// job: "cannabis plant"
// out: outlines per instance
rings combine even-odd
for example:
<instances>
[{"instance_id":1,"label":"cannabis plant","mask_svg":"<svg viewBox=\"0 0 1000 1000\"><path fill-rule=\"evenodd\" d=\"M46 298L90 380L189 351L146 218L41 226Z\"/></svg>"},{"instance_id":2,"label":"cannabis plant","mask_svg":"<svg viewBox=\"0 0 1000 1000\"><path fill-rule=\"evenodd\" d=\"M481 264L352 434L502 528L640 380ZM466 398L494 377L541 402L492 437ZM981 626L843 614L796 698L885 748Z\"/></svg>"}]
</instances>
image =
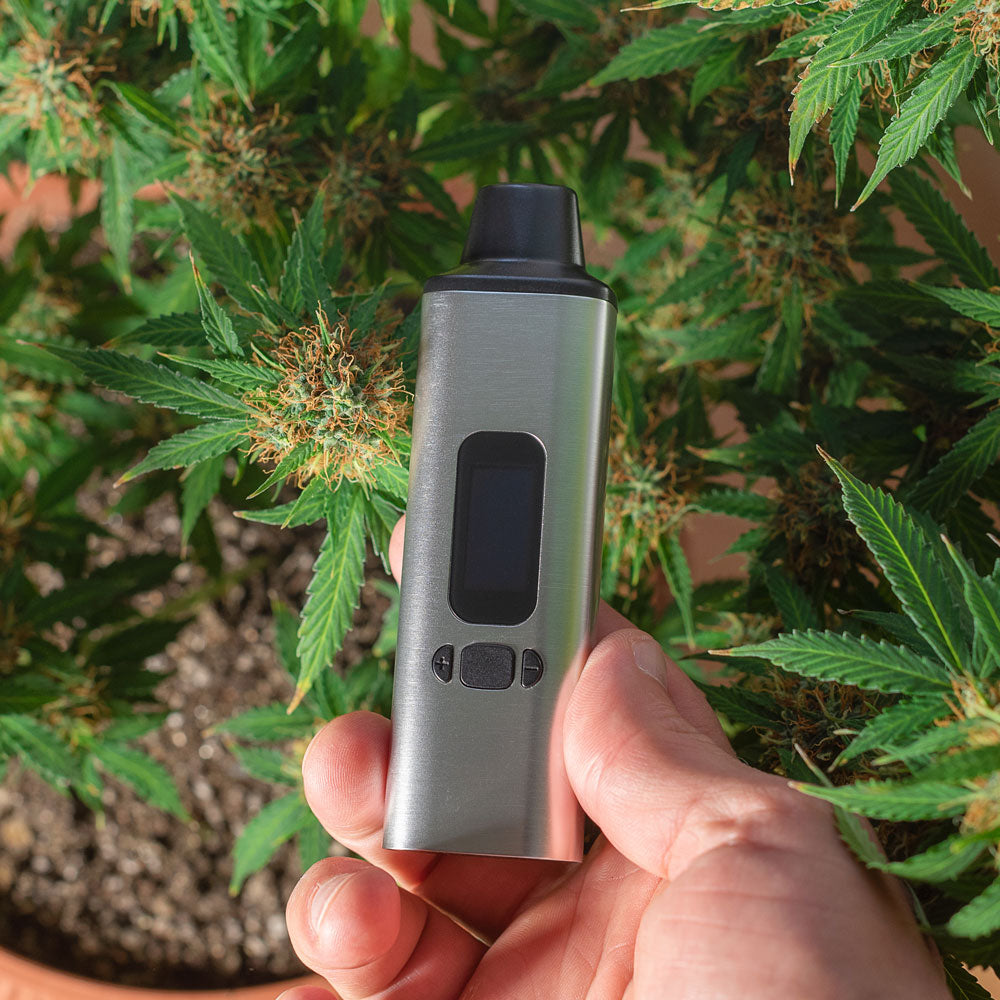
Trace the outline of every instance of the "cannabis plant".
<instances>
[{"instance_id":1,"label":"cannabis plant","mask_svg":"<svg viewBox=\"0 0 1000 1000\"><path fill-rule=\"evenodd\" d=\"M422 281L457 264L469 207L458 191L500 180L570 184L597 243L616 234L627 247L617 262L590 269L614 288L620 301L601 595L658 638L705 686L745 758L802 782L829 773L840 795L871 780L908 781L909 759L877 761L904 748L876 727L913 706L912 743L970 721L957 691L941 686L971 670L975 705L991 703L980 621L963 573L994 583L998 445L1000 272L938 187L942 171L960 181L954 128L969 124L996 142L1000 31L995 0L853 0L794 3L703 0L704 12L662 1L633 10L572 0L425 2L439 61L413 51L411 3L381 0L382 27L363 36L361 2L171 0L44 5L40 0L0 0L0 156L103 183L95 267L118 288L106 328L32 349L85 389L95 384L161 431L119 471L128 496L172 492L196 558L209 549L205 504L219 493L246 518L326 529L301 612L275 609L282 660L297 678L294 708L257 709L233 721L234 750L248 768L288 789L241 840L234 886L279 842L297 834L304 859L323 849L295 778L297 755L321 721L361 703L384 707L393 629L349 677L328 669L353 619L368 548L385 558L389 530L406 503L409 428ZM901 504L916 527L903 546L921 579L937 565L931 597L963 665L921 631L889 568L883 548L845 521L839 488L817 446L884 505ZM949 961L1000 962L990 921L957 916L988 884L988 848L919 899ZM872 671L810 679L754 654L721 656L708 650L763 645L784 629L824 644L855 643L872 656ZM693 586L679 532L700 511L750 522L732 550L746 555L746 577ZM946 819L879 821L891 866L944 841ZM929 687L900 689L880 665L925 660ZM24 340L6 321L0 352L21 379ZM926 247L899 246L892 223L902 212ZM726 439L712 428L720 408L734 415L741 434ZM937 743L913 767L941 767L955 752ZM955 971L956 995L980 994ZM294 748L283 758L266 745L282 738ZM968 806L988 795L962 785Z\"/></svg>"},{"instance_id":2,"label":"cannabis plant","mask_svg":"<svg viewBox=\"0 0 1000 1000\"><path fill-rule=\"evenodd\" d=\"M996 775L1000 766L1000 686L1000 554L988 574L980 575L928 517L863 482L821 451L842 485L844 509L880 567L901 611L855 612L887 638L874 638L858 627L835 631L806 626L815 616L806 597L791 584L782 596L788 619L804 625L770 640L718 653L739 657L745 676L727 702L733 715L767 730L774 722L756 713L773 708L755 697L762 671L757 657L796 675L842 686L840 704L843 727L834 732L850 739L829 768L835 780L847 769L877 776L838 786L819 770L820 784L799 783L801 790L835 803L843 835L867 865L902 877L912 884L921 922L947 952L972 964L992 961L1000 928L1000 881L995 858L1000 830ZM880 827L883 855L851 813L894 822ZM976 988L952 959L947 970L957 991Z\"/></svg>"}]
</instances>

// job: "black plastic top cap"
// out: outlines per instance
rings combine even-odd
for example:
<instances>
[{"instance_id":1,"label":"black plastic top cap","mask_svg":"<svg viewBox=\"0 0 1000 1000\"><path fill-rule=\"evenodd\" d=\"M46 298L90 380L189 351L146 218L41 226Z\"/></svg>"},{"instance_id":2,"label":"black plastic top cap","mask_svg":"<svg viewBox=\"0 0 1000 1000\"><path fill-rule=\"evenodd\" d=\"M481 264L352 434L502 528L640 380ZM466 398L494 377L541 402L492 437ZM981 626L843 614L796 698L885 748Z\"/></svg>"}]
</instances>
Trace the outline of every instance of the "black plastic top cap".
<instances>
[{"instance_id":1,"label":"black plastic top cap","mask_svg":"<svg viewBox=\"0 0 1000 1000\"><path fill-rule=\"evenodd\" d=\"M565 186L527 183L485 185L478 192L462 257L462 263L481 260L523 260L548 261L573 266L585 267L577 197L573 190Z\"/></svg>"}]
</instances>

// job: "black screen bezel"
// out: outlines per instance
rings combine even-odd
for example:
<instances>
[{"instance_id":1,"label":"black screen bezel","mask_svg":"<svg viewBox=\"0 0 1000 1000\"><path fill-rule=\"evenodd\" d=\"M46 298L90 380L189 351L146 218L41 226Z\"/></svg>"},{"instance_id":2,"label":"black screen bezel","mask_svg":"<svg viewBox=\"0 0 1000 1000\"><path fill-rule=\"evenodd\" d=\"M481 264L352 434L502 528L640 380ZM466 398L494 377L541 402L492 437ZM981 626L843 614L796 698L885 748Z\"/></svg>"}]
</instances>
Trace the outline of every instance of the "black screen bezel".
<instances>
[{"instance_id":1,"label":"black screen bezel","mask_svg":"<svg viewBox=\"0 0 1000 1000\"><path fill-rule=\"evenodd\" d=\"M475 624L517 625L531 616L537 603L537 596L544 488L545 451L540 439L526 432L479 431L466 436L458 451L449 588L449 602L455 614L464 621ZM518 591L474 589L469 587L463 577L469 533L470 498L473 468L478 464L528 469L533 473L531 506L535 528L529 541L528 559L530 578L523 589Z\"/></svg>"}]
</instances>

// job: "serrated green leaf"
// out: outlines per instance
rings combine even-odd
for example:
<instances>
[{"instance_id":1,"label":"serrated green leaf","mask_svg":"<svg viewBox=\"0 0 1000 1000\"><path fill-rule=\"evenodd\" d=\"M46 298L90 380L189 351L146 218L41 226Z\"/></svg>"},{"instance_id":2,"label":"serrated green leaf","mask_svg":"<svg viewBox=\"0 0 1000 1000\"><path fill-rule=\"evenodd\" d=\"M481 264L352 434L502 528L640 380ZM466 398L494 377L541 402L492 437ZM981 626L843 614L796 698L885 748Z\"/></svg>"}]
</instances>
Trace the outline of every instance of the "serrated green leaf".
<instances>
[{"instance_id":1,"label":"serrated green leaf","mask_svg":"<svg viewBox=\"0 0 1000 1000\"><path fill-rule=\"evenodd\" d=\"M111 350L77 349L51 344L46 348L75 365L87 376L106 388L125 393L143 402L204 418L224 420L245 417L249 410L243 402L206 383L196 381L165 367Z\"/></svg>"},{"instance_id":2,"label":"serrated green leaf","mask_svg":"<svg viewBox=\"0 0 1000 1000\"><path fill-rule=\"evenodd\" d=\"M161 620L151 619L134 626L116 631L98 643L91 654L91 661L97 664L115 667L125 664L141 663L145 659L163 650L168 643L174 640L181 629L187 624L187 620Z\"/></svg>"},{"instance_id":3,"label":"serrated green leaf","mask_svg":"<svg viewBox=\"0 0 1000 1000\"><path fill-rule=\"evenodd\" d=\"M772 567L765 567L763 573L766 585L782 618L782 623L785 629L821 629L822 623L807 595L791 576L784 570Z\"/></svg>"},{"instance_id":4,"label":"serrated green leaf","mask_svg":"<svg viewBox=\"0 0 1000 1000\"><path fill-rule=\"evenodd\" d=\"M947 925L949 931L958 937L976 938L981 937L1000 928L1000 878L990 884L987 888L953 915Z\"/></svg>"},{"instance_id":5,"label":"serrated green leaf","mask_svg":"<svg viewBox=\"0 0 1000 1000\"><path fill-rule=\"evenodd\" d=\"M679 351L664 364L669 368L677 368L702 361L719 360L754 360L760 357L764 350L760 338L774 322L769 310L760 309L739 313L714 326L706 328L701 322L663 333L665 338L679 346Z\"/></svg>"},{"instance_id":6,"label":"serrated green leaf","mask_svg":"<svg viewBox=\"0 0 1000 1000\"><path fill-rule=\"evenodd\" d=\"M859 117L862 88L861 75L856 73L851 78L842 96L833 109L830 126L830 141L834 156L835 166L835 204L839 204L839 200L850 155L854 147Z\"/></svg>"},{"instance_id":7,"label":"serrated green leaf","mask_svg":"<svg viewBox=\"0 0 1000 1000\"><path fill-rule=\"evenodd\" d=\"M192 203L174 195L173 200L181 213L185 235L211 278L221 284L233 300L250 312L261 312L263 307L263 296L254 292L253 288L266 289L266 283L260 270L242 239L229 233L213 218Z\"/></svg>"},{"instance_id":8,"label":"serrated green leaf","mask_svg":"<svg viewBox=\"0 0 1000 1000\"><path fill-rule=\"evenodd\" d=\"M445 137L425 142L410 152L410 156L418 162L429 161L439 162L471 158L494 152L523 137L529 130L529 124L521 122L484 122L466 126Z\"/></svg>"},{"instance_id":9,"label":"serrated green leaf","mask_svg":"<svg viewBox=\"0 0 1000 1000\"><path fill-rule=\"evenodd\" d=\"M944 756L936 762L914 773L913 780L929 782L959 782L1000 770L1000 745L978 747Z\"/></svg>"},{"instance_id":10,"label":"serrated green leaf","mask_svg":"<svg viewBox=\"0 0 1000 1000\"><path fill-rule=\"evenodd\" d=\"M91 445L84 445L77 449L63 461L41 476L35 491L34 508L36 514L46 513L53 509L66 504L74 497L76 492L88 479L98 464L98 456L96 448Z\"/></svg>"},{"instance_id":11,"label":"serrated green leaf","mask_svg":"<svg viewBox=\"0 0 1000 1000\"><path fill-rule=\"evenodd\" d=\"M313 717L307 709L301 706L289 713L284 703L274 703L270 705L254 708L216 725L214 730L247 739L266 742L288 739L296 739L312 733Z\"/></svg>"},{"instance_id":12,"label":"serrated green leaf","mask_svg":"<svg viewBox=\"0 0 1000 1000\"><path fill-rule=\"evenodd\" d=\"M277 385L282 377L279 372L265 365L258 365L232 359L207 359L164 354L168 360L196 368L209 374L216 380L243 392L268 385Z\"/></svg>"},{"instance_id":13,"label":"serrated green leaf","mask_svg":"<svg viewBox=\"0 0 1000 1000\"><path fill-rule=\"evenodd\" d=\"M969 90L969 96L971 104L985 136L992 146L996 146L1000 133L1000 126L998 122L997 95L990 95L987 70L988 63L983 63L974 75Z\"/></svg>"},{"instance_id":14,"label":"serrated green leaf","mask_svg":"<svg viewBox=\"0 0 1000 1000\"><path fill-rule=\"evenodd\" d=\"M932 16L917 19L901 26L862 50L855 56L846 59L840 64L847 66L859 66L912 55L924 49L934 48L954 35L955 13L956 6L949 9L944 16Z\"/></svg>"},{"instance_id":15,"label":"serrated green leaf","mask_svg":"<svg viewBox=\"0 0 1000 1000\"><path fill-rule=\"evenodd\" d=\"M782 298L781 305L782 322L775 335L768 344L757 374L756 387L758 391L786 398L794 392L802 344L803 304L801 286L797 280L793 280L791 286Z\"/></svg>"},{"instance_id":16,"label":"serrated green leaf","mask_svg":"<svg viewBox=\"0 0 1000 1000\"><path fill-rule=\"evenodd\" d=\"M312 488L312 484L323 480L313 479L295 501L272 508L261 510L238 511L236 515L246 520L269 524L276 524L285 527L295 527L305 524L311 524L325 518L328 488L324 482L322 490L318 487Z\"/></svg>"},{"instance_id":17,"label":"serrated green leaf","mask_svg":"<svg viewBox=\"0 0 1000 1000\"><path fill-rule=\"evenodd\" d=\"M738 517L755 521L765 521L770 519L776 511L775 504L766 497L746 491L719 488L700 494L690 507L695 510Z\"/></svg>"},{"instance_id":18,"label":"serrated green leaf","mask_svg":"<svg viewBox=\"0 0 1000 1000\"><path fill-rule=\"evenodd\" d=\"M243 354L232 320L222 307L217 303L207 288L197 268L192 265L201 311L201 322L208 342L216 356L242 356Z\"/></svg>"},{"instance_id":19,"label":"serrated green leaf","mask_svg":"<svg viewBox=\"0 0 1000 1000\"><path fill-rule=\"evenodd\" d=\"M329 667L351 625L364 575L365 545L364 516L364 494L355 484L343 479L339 488L331 495L327 515L328 533L321 547L307 592L309 596L302 615L298 651L301 667L293 706L308 691L319 672Z\"/></svg>"},{"instance_id":20,"label":"serrated green leaf","mask_svg":"<svg viewBox=\"0 0 1000 1000\"><path fill-rule=\"evenodd\" d=\"M764 642L713 653L743 656L760 656L796 673L885 692L914 693L951 690L950 675L944 667L903 648L872 640L867 637L809 629L801 632L797 630Z\"/></svg>"},{"instance_id":21,"label":"serrated green leaf","mask_svg":"<svg viewBox=\"0 0 1000 1000\"><path fill-rule=\"evenodd\" d=\"M858 71L838 64L860 50L884 32L899 8L901 0L868 0L858 4L846 19L838 25L806 67L794 91L790 121L789 170L793 172L809 131L840 98Z\"/></svg>"},{"instance_id":22,"label":"serrated green leaf","mask_svg":"<svg viewBox=\"0 0 1000 1000\"><path fill-rule=\"evenodd\" d=\"M891 183L893 199L910 222L938 256L953 269L955 273L965 284L978 289L987 289L1000 283L1000 274L986 250L969 230L958 213L929 180L910 169L895 172ZM927 291L920 286L920 292L925 295Z\"/></svg>"},{"instance_id":23,"label":"serrated green leaf","mask_svg":"<svg viewBox=\"0 0 1000 1000\"><path fill-rule=\"evenodd\" d=\"M703 99L722 86L740 86L743 77L742 73L746 43L732 43L723 48L709 53L699 66L692 80L689 99L692 112Z\"/></svg>"},{"instance_id":24,"label":"serrated green leaf","mask_svg":"<svg viewBox=\"0 0 1000 1000\"><path fill-rule=\"evenodd\" d=\"M713 710L723 713L733 724L760 727L770 731L781 724L780 717L773 701L760 693L743 689L738 686L705 685L699 686Z\"/></svg>"},{"instance_id":25,"label":"serrated green leaf","mask_svg":"<svg viewBox=\"0 0 1000 1000\"><path fill-rule=\"evenodd\" d=\"M63 694L63 688L51 678L42 675L30 674L4 676L0 689L0 715L24 713L31 712L60 698Z\"/></svg>"},{"instance_id":26,"label":"serrated green leaf","mask_svg":"<svg viewBox=\"0 0 1000 1000\"><path fill-rule=\"evenodd\" d=\"M929 698L924 696L904 701L885 709L867 724L838 758L838 765L853 759L864 753L879 749L895 749L899 741L908 737L913 733L922 731L933 725L935 721L951 713L940 697Z\"/></svg>"},{"instance_id":27,"label":"serrated green leaf","mask_svg":"<svg viewBox=\"0 0 1000 1000\"><path fill-rule=\"evenodd\" d=\"M126 743L139 738L159 728L165 721L167 713L163 712L153 712L140 714L114 720L105 728L100 731L100 739L105 742Z\"/></svg>"},{"instance_id":28,"label":"serrated green leaf","mask_svg":"<svg viewBox=\"0 0 1000 1000\"><path fill-rule=\"evenodd\" d=\"M329 856L332 839L314 815L305 822L298 832L297 843L301 869L304 873L314 864L325 859Z\"/></svg>"},{"instance_id":29,"label":"serrated green leaf","mask_svg":"<svg viewBox=\"0 0 1000 1000\"><path fill-rule=\"evenodd\" d=\"M820 449L820 453L842 484L845 510L882 569L895 594L923 637L946 663L960 671L964 670L967 653L963 642L958 611L954 605L948 580L934 553L933 543L902 505L879 489L872 487L853 476L838 462Z\"/></svg>"},{"instance_id":30,"label":"serrated green leaf","mask_svg":"<svg viewBox=\"0 0 1000 1000\"><path fill-rule=\"evenodd\" d=\"M122 141L117 137L113 137L111 147L102 169L101 221L107 243L114 260L119 279L127 292L131 290L131 271L129 258L133 235L133 198L135 187L129 156Z\"/></svg>"},{"instance_id":31,"label":"serrated green leaf","mask_svg":"<svg viewBox=\"0 0 1000 1000\"><path fill-rule=\"evenodd\" d=\"M209 503L218 493L225 465L226 452L199 462L189 469L182 479L181 488L181 545L187 546L196 522Z\"/></svg>"},{"instance_id":32,"label":"serrated green leaf","mask_svg":"<svg viewBox=\"0 0 1000 1000\"><path fill-rule=\"evenodd\" d=\"M312 316L319 307L331 318L335 316L329 287L323 267L323 211L324 195L322 189L317 195L309 211L296 228L291 241L281 277L280 292L281 301L291 312L297 313L304 308Z\"/></svg>"},{"instance_id":33,"label":"serrated green leaf","mask_svg":"<svg viewBox=\"0 0 1000 1000\"><path fill-rule=\"evenodd\" d=\"M169 109L152 95L131 83L123 81L115 81L111 85L120 98L134 111L138 113L148 123L170 135L176 135L178 128L177 120L171 113Z\"/></svg>"},{"instance_id":34,"label":"serrated green leaf","mask_svg":"<svg viewBox=\"0 0 1000 1000\"><path fill-rule=\"evenodd\" d=\"M67 746L49 729L28 716L17 714L0 714L0 736L13 753L17 754L23 765L35 771L47 781L57 787L64 787L81 780L79 764Z\"/></svg>"},{"instance_id":35,"label":"serrated green leaf","mask_svg":"<svg viewBox=\"0 0 1000 1000\"><path fill-rule=\"evenodd\" d=\"M308 823L312 814L300 792L294 792L267 804L247 825L237 839L233 853L234 867L230 888L230 894L237 894L248 876L265 866L280 846L292 837Z\"/></svg>"},{"instance_id":36,"label":"serrated green leaf","mask_svg":"<svg viewBox=\"0 0 1000 1000\"><path fill-rule=\"evenodd\" d=\"M945 539L948 550L963 576L965 601L973 617L976 635L991 653L995 664L1000 664L1000 587L992 577L981 577L975 572L949 541ZM987 659L976 672L981 676L985 676L991 664Z\"/></svg>"},{"instance_id":37,"label":"serrated green leaf","mask_svg":"<svg viewBox=\"0 0 1000 1000\"><path fill-rule=\"evenodd\" d=\"M208 422L180 433L154 446L143 460L123 475L118 482L127 482L149 471L190 466L225 454L245 440L247 433L247 422L243 419Z\"/></svg>"},{"instance_id":38,"label":"serrated green leaf","mask_svg":"<svg viewBox=\"0 0 1000 1000\"><path fill-rule=\"evenodd\" d=\"M250 776L262 781L294 786L298 784L293 767L288 759L280 751L270 748L252 746L248 747L233 743L229 748L244 769Z\"/></svg>"},{"instance_id":39,"label":"serrated green leaf","mask_svg":"<svg viewBox=\"0 0 1000 1000\"><path fill-rule=\"evenodd\" d=\"M105 771L133 789L142 800L183 820L190 818L180 799L174 781L164 767L143 751L111 743L97 741L92 748L93 755L98 759Z\"/></svg>"},{"instance_id":40,"label":"serrated green leaf","mask_svg":"<svg viewBox=\"0 0 1000 1000\"><path fill-rule=\"evenodd\" d=\"M590 85L597 87L622 79L633 81L666 73L699 63L717 48L730 46L726 39L713 30L713 25L700 20L688 20L651 30L623 47L606 67L589 80Z\"/></svg>"},{"instance_id":41,"label":"serrated green leaf","mask_svg":"<svg viewBox=\"0 0 1000 1000\"><path fill-rule=\"evenodd\" d=\"M70 580L62 587L35 599L22 609L21 616L39 627L48 626L60 621L68 624L78 615L92 624L96 623L95 616L103 615L124 597L162 585L170 576L178 561L164 551L121 558L108 566L94 570L86 578Z\"/></svg>"},{"instance_id":42,"label":"serrated green leaf","mask_svg":"<svg viewBox=\"0 0 1000 1000\"><path fill-rule=\"evenodd\" d=\"M800 791L828 801L845 809L873 818L901 821L945 818L963 813L976 794L960 785L926 782L869 780L843 786L829 788L812 785L797 785Z\"/></svg>"},{"instance_id":43,"label":"serrated green leaf","mask_svg":"<svg viewBox=\"0 0 1000 1000\"><path fill-rule=\"evenodd\" d=\"M898 116L891 121L880 141L877 163L854 207L859 206L891 171L912 159L926 142L952 106L964 92L982 58L968 38L964 36L945 52L921 77L901 108Z\"/></svg>"},{"instance_id":44,"label":"serrated green leaf","mask_svg":"<svg viewBox=\"0 0 1000 1000\"><path fill-rule=\"evenodd\" d=\"M300 665L297 653L298 632L300 623L298 615L285 603L276 599L272 599L271 608L275 631L275 644L282 665L293 679L297 678L300 672Z\"/></svg>"},{"instance_id":45,"label":"serrated green leaf","mask_svg":"<svg viewBox=\"0 0 1000 1000\"><path fill-rule=\"evenodd\" d=\"M944 287L922 284L917 286L923 291L943 301L960 314L996 328L1000 328L1000 295L978 289Z\"/></svg>"},{"instance_id":46,"label":"serrated green leaf","mask_svg":"<svg viewBox=\"0 0 1000 1000\"><path fill-rule=\"evenodd\" d=\"M0 359L10 365L17 371L39 381L62 383L82 382L82 376L74 366L44 349L44 345L17 341L11 337L0 335Z\"/></svg>"},{"instance_id":47,"label":"serrated green leaf","mask_svg":"<svg viewBox=\"0 0 1000 1000\"><path fill-rule=\"evenodd\" d=\"M728 547L722 555L728 555L746 552L755 552L763 546L771 536L771 529L767 526L762 526L748 530L743 533L732 543Z\"/></svg>"},{"instance_id":48,"label":"serrated green leaf","mask_svg":"<svg viewBox=\"0 0 1000 1000\"><path fill-rule=\"evenodd\" d=\"M909 504L927 511L934 516L940 517L967 492L1000 457L1000 409L991 411L970 429L907 494L906 499Z\"/></svg>"},{"instance_id":49,"label":"serrated green leaf","mask_svg":"<svg viewBox=\"0 0 1000 1000\"><path fill-rule=\"evenodd\" d=\"M959 836L953 836L921 853L898 862L888 862L883 860L875 866L894 875L913 881L930 882L948 882L958 877L978 859L986 848L986 844L981 841L966 841Z\"/></svg>"},{"instance_id":50,"label":"serrated green leaf","mask_svg":"<svg viewBox=\"0 0 1000 1000\"><path fill-rule=\"evenodd\" d=\"M174 313L149 319L128 333L113 338L108 342L108 346L115 347L132 343L142 343L149 344L161 349L166 348L199 346L204 343L205 336L199 315L195 313Z\"/></svg>"},{"instance_id":51,"label":"serrated green leaf","mask_svg":"<svg viewBox=\"0 0 1000 1000\"><path fill-rule=\"evenodd\" d=\"M252 108L248 83L238 57L237 40L234 24L228 20L226 12L218 0L191 0L194 18L189 27L189 36L192 48L213 77L220 82L232 85L242 102Z\"/></svg>"},{"instance_id":52,"label":"serrated green leaf","mask_svg":"<svg viewBox=\"0 0 1000 1000\"><path fill-rule=\"evenodd\" d=\"M516 0L517 6L537 19L595 32L599 25L599 21L589 0Z\"/></svg>"},{"instance_id":53,"label":"serrated green leaf","mask_svg":"<svg viewBox=\"0 0 1000 1000\"><path fill-rule=\"evenodd\" d=\"M661 538L657 547L657 555L672 595L679 610L684 624L686 635L689 645L693 646L695 628L692 602L693 586L689 565L676 532Z\"/></svg>"}]
</instances>

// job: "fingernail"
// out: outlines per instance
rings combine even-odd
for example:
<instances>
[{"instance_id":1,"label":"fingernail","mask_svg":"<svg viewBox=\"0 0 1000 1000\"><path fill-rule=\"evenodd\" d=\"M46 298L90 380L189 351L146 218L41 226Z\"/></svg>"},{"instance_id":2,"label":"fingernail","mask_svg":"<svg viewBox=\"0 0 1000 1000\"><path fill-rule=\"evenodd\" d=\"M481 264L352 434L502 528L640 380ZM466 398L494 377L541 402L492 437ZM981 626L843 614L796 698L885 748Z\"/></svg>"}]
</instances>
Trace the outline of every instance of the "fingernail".
<instances>
[{"instance_id":1,"label":"fingernail","mask_svg":"<svg viewBox=\"0 0 1000 1000\"><path fill-rule=\"evenodd\" d=\"M343 873L330 878L318 884L311 898L309 908L309 920L313 931L318 934L322 932L324 922L337 897L351 880L364 872L361 871Z\"/></svg>"},{"instance_id":2,"label":"fingernail","mask_svg":"<svg viewBox=\"0 0 1000 1000\"><path fill-rule=\"evenodd\" d=\"M632 643L633 656L637 667L642 671L653 678L666 690L667 686L667 665L665 656L659 644L650 639L641 639Z\"/></svg>"}]
</instances>

